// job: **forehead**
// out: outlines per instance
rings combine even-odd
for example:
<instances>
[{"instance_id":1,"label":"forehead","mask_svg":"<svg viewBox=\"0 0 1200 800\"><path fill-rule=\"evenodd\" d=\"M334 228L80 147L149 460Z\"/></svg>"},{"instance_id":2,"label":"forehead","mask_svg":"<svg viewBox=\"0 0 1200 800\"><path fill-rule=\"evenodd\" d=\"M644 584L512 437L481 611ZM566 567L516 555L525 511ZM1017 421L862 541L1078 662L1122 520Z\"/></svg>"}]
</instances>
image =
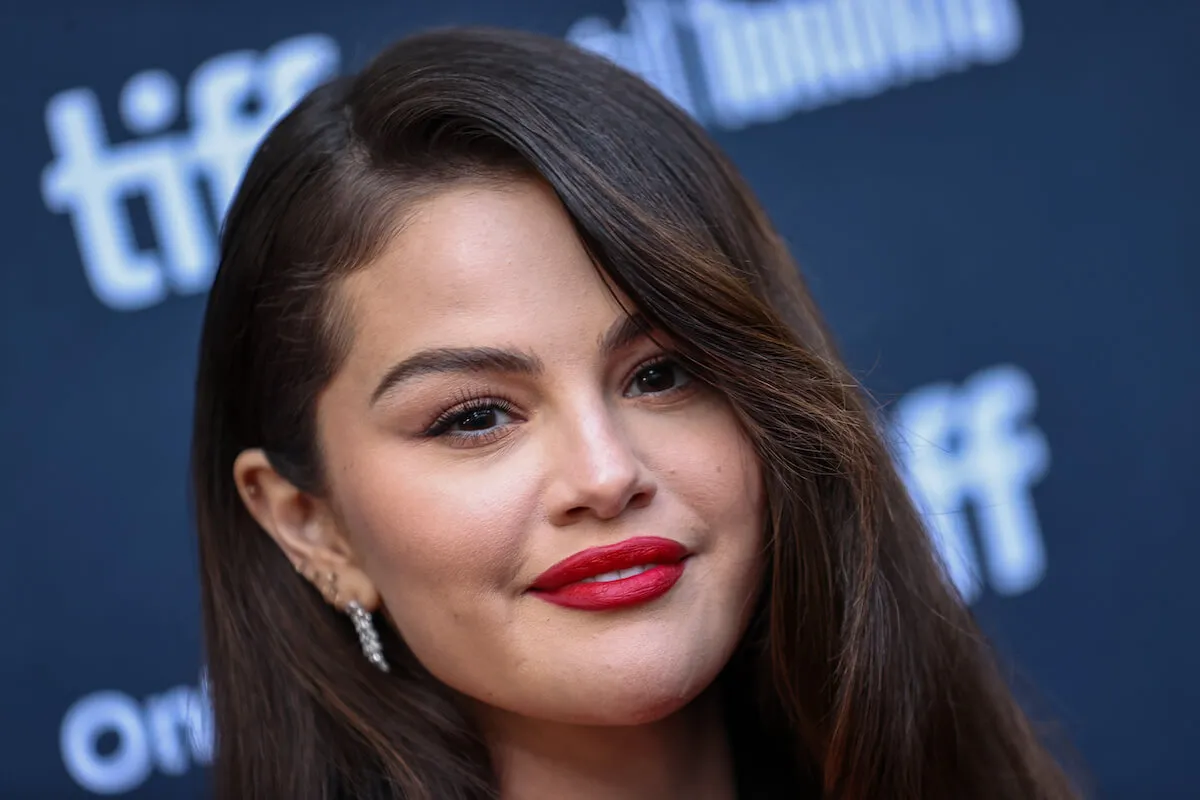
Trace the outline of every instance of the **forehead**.
<instances>
[{"instance_id":1,"label":"forehead","mask_svg":"<svg viewBox=\"0 0 1200 800\"><path fill-rule=\"evenodd\" d=\"M549 186L524 179L505 187L465 185L447 189L408 209L402 230L373 263L349 276L339 291L353 318L354 350L363 356L394 357L398 352L430 347L511 343L529 348L585 333L590 338L623 311L602 274L596 269L574 230L570 218Z\"/></svg>"}]
</instances>

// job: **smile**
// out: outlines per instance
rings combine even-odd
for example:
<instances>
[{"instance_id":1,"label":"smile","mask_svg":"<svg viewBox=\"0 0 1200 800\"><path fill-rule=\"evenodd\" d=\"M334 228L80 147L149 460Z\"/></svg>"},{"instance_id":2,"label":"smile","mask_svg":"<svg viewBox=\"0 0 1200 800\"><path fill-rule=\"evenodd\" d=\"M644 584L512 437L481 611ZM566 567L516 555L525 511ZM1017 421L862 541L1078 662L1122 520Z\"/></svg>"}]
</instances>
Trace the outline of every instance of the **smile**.
<instances>
[{"instance_id":1,"label":"smile","mask_svg":"<svg viewBox=\"0 0 1200 800\"><path fill-rule=\"evenodd\" d=\"M591 582L611 582L635 576L643 573L659 565L651 564L646 564L622 570L617 570L592 577L585 578L580 581L584 583Z\"/></svg>"},{"instance_id":2,"label":"smile","mask_svg":"<svg viewBox=\"0 0 1200 800\"><path fill-rule=\"evenodd\" d=\"M648 602L667 593L682 577L689 553L683 545L672 540L655 537L638 537L612 545L584 550L554 565L535 580L528 592L550 603L579 610L601 611L621 608Z\"/></svg>"}]
</instances>

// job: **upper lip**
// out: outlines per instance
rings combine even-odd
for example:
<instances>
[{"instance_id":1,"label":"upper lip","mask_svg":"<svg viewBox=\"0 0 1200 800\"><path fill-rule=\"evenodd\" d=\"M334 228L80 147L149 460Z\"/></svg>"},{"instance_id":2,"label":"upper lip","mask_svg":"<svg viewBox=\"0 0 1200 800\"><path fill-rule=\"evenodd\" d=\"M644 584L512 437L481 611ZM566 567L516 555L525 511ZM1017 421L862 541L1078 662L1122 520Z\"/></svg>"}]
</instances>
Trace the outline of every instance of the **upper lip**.
<instances>
[{"instance_id":1,"label":"upper lip","mask_svg":"<svg viewBox=\"0 0 1200 800\"><path fill-rule=\"evenodd\" d=\"M657 537L635 537L610 545L586 549L570 556L552 566L537 577L530 588L538 590L551 591L587 578L618 570L644 565L677 563L689 555L687 548L674 540Z\"/></svg>"}]
</instances>

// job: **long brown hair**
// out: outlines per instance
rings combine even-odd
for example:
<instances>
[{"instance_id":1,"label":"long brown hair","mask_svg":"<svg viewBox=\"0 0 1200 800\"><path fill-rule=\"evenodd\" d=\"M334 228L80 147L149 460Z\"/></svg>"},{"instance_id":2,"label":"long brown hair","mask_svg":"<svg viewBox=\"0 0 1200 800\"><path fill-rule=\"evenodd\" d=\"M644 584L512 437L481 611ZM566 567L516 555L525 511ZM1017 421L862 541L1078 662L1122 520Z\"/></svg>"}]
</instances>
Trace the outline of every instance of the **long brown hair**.
<instances>
[{"instance_id":1,"label":"long brown hair","mask_svg":"<svg viewBox=\"0 0 1200 800\"><path fill-rule=\"evenodd\" d=\"M277 470L303 490L320 495L324 484L315 430L315 402L346 352L353 322L336 300L337 281L372 258L394 233L397 216L419 197L457 181L505 181L531 176L552 186L596 262L652 323L670 335L691 371L727 396L758 453L767 485L768 551L761 603L738 651L720 679L739 773L762 777L761 796L849 798L1068 798L1074 791L1016 703L970 613L947 580L889 455L873 409L840 358L786 248L743 180L700 126L641 79L559 40L515 31L456 29L425 33L394 44L361 71L317 88L275 127L258 150L225 222L220 263L205 315L196 395L192 467L199 540L208 671L216 722L215 789L219 798L487 798L499 792L485 742L445 689L421 667L392 629L382 632L392 674L381 673L359 656L351 625L306 584L246 511L233 484L233 460L244 448L263 447Z\"/></svg>"}]
</instances>

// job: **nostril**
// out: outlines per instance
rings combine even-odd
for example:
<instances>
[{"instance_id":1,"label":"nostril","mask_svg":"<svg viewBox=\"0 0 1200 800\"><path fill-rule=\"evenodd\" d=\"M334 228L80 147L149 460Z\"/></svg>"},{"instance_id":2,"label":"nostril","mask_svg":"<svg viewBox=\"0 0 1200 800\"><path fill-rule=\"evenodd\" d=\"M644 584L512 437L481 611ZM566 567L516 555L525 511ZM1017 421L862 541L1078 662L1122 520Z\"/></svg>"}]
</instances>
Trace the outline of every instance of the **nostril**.
<instances>
[{"instance_id":1,"label":"nostril","mask_svg":"<svg viewBox=\"0 0 1200 800\"><path fill-rule=\"evenodd\" d=\"M640 490L631 497L627 504L628 507L641 508L649 504L653 498L654 492L649 490Z\"/></svg>"}]
</instances>

